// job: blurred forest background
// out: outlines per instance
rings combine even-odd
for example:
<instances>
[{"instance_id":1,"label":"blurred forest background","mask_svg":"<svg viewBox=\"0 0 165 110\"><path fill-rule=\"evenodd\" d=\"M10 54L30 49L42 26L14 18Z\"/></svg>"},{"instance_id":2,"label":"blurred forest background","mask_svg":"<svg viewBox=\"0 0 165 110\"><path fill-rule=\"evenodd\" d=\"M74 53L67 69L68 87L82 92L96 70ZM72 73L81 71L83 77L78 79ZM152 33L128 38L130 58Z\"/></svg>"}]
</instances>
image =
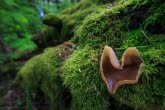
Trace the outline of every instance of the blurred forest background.
<instances>
[{"instance_id":1,"label":"blurred forest background","mask_svg":"<svg viewBox=\"0 0 165 110\"><path fill-rule=\"evenodd\" d=\"M28 57L28 53L30 53L38 48L37 41L35 42L37 38L37 33L41 33L43 25L42 20L42 19L45 14L52 13L58 13L67 8L72 6L75 3L79 1L77 0L27 0L1 0L0 7L0 18L1 16L0 23L1 23L0 28L1 32L0 33L0 62L1 66L4 62L8 62L16 60L22 57ZM43 36L38 36L41 37L45 37Z\"/></svg>"}]
</instances>

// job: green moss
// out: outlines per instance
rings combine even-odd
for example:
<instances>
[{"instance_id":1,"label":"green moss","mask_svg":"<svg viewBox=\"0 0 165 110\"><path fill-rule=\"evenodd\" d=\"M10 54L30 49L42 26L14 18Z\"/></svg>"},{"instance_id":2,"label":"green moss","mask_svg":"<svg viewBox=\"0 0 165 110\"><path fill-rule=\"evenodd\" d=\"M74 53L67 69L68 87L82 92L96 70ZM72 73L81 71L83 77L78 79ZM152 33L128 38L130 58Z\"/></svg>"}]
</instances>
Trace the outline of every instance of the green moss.
<instances>
[{"instance_id":1,"label":"green moss","mask_svg":"<svg viewBox=\"0 0 165 110\"><path fill-rule=\"evenodd\" d=\"M61 89L63 89L63 85L69 89L73 99L71 110L106 110L110 104L109 100L110 96L100 76L99 67L99 62L102 51L102 49L106 44L112 47L118 52L118 56L121 56L126 48L131 47L137 47L141 53L143 60L144 58L145 65L142 74L138 83L133 85L125 85L119 88L114 96L118 100L119 100L123 103L127 102L134 107L144 107L155 104L161 107L165 107L164 98L165 100L165 76L163 73L165 69L164 67L165 63L165 52L164 48L165 36L162 34L152 34L150 31L146 30L144 24L148 22L152 21L153 25L157 23L158 18L159 18L162 18L164 14L155 14L164 8L161 0L156 1L146 0L126 0L128 1L120 0L115 2L111 8L106 8L101 5L93 4L90 2L84 0L74 7L58 15L63 23L62 32L61 36L68 37L68 32L73 32L73 36L72 40L79 44L79 45L69 58L65 60L62 65L60 60L53 53L57 53L58 47L51 49L47 51L42 54L35 57L26 64L21 70L18 74L24 79L23 82L28 82L34 89L40 87L42 91L50 97L54 101L50 101L55 104L60 97L58 97L60 93ZM144 8L143 14L147 17L146 19L142 17L143 20L137 25L132 22L137 20ZM156 20L154 22L150 19L153 14ZM59 90L54 87L53 85L56 85ZM133 24L133 28L129 25L132 23ZM59 75L59 68L62 70ZM164 21L160 19L160 22L163 23ZM152 10L153 4L156 4ZM87 7L91 7L88 10ZM137 14L137 16L131 16ZM48 81L47 79L52 79ZM46 82L41 82L46 80Z\"/></svg>"},{"instance_id":2,"label":"green moss","mask_svg":"<svg viewBox=\"0 0 165 110\"><path fill-rule=\"evenodd\" d=\"M95 4L91 3L91 1L86 1L84 0L82 1L78 4L71 8L65 11L58 15L59 17L60 18L61 18L63 22L62 35L63 38L67 36L68 36L69 40L72 37L75 32L75 30L77 30L82 23L86 16L90 14L96 10L98 10L95 8L97 8Z\"/></svg>"},{"instance_id":3,"label":"green moss","mask_svg":"<svg viewBox=\"0 0 165 110\"><path fill-rule=\"evenodd\" d=\"M140 10L136 7L140 7L143 6L145 2L143 1L128 0L129 1L118 1L114 3L111 7L112 8L107 8L103 7L98 10L97 9L97 13L93 13L87 16L84 21L82 25L76 31L74 39L76 40L79 39L79 44L81 45L88 44L86 43L93 45L111 45L111 47L120 47L120 46L124 39L125 33L130 31L129 26L131 22L131 18L132 14L136 14L136 10L138 11ZM138 4L142 3L141 4L141 5Z\"/></svg>"},{"instance_id":4,"label":"green moss","mask_svg":"<svg viewBox=\"0 0 165 110\"><path fill-rule=\"evenodd\" d=\"M158 36L152 35L148 35L149 41L151 41L147 44L148 43L144 43L145 41L144 35L138 34L134 34L135 32L137 33L141 32L131 31L133 32L129 32L131 36L128 36L124 43L124 48L125 46L128 47L133 46L137 47L140 51L144 60L145 64L140 80L138 83L139 84L124 86L119 89L115 95L116 98L122 100L123 102L127 101L131 102L132 105L143 107L141 106L146 106L146 104L155 104L160 106L164 106L163 102L164 101L159 99L160 95L162 97L165 97L165 88L163 85L165 78L165 76L162 72L164 68L163 66L165 63L165 56L164 58L165 52L163 48L164 43L163 43L165 39L164 38L162 35L156 35ZM135 41L135 43L133 43L132 35L134 35ZM126 45L125 43L126 41L127 43ZM162 41L159 40L161 39ZM142 41L143 39L143 43Z\"/></svg>"},{"instance_id":5,"label":"green moss","mask_svg":"<svg viewBox=\"0 0 165 110\"><path fill-rule=\"evenodd\" d=\"M152 8L151 6L151 10L150 8L149 13L150 13L145 22L145 27L150 26L152 26L156 24L160 24L158 25L163 27L164 25L165 27L165 21L163 17L164 15L165 17L165 13L164 6L165 8L165 3L161 3L161 5L159 4L154 4Z\"/></svg>"},{"instance_id":6,"label":"green moss","mask_svg":"<svg viewBox=\"0 0 165 110\"><path fill-rule=\"evenodd\" d=\"M54 14L48 14L44 16L43 21L44 24L52 26L58 29L59 28L61 28L62 23L60 19Z\"/></svg>"},{"instance_id":7,"label":"green moss","mask_svg":"<svg viewBox=\"0 0 165 110\"><path fill-rule=\"evenodd\" d=\"M48 44L52 41L59 41L56 43L63 42L63 40L65 39L61 38L60 34L61 35L60 29L58 30L50 26L44 26L42 30L41 31L41 36L38 36L42 38L40 38L43 46L44 43L46 47L47 45Z\"/></svg>"},{"instance_id":8,"label":"green moss","mask_svg":"<svg viewBox=\"0 0 165 110\"><path fill-rule=\"evenodd\" d=\"M64 85L69 88L73 98L72 105L72 110L106 110L108 107L108 94L106 89L104 85L101 80L99 70L99 60L98 60L100 56L99 56L98 52L97 52L89 46L85 46L84 48L77 48L74 52L70 57L70 59L66 60L64 63L63 68L63 72L62 77L64 81Z\"/></svg>"},{"instance_id":9,"label":"green moss","mask_svg":"<svg viewBox=\"0 0 165 110\"><path fill-rule=\"evenodd\" d=\"M92 60L90 65L84 66L88 64L81 62L88 62L89 58L88 57L90 53L90 49L82 48L90 45L90 48L94 49L95 55L100 55L99 50L106 44L118 50L119 56L120 56L126 48L131 47L137 47L141 52L143 58L145 62L144 71L138 84L125 86L121 87L115 95L116 99L123 101L121 102L129 101L133 106L142 107L147 106L147 104L156 104L160 106L164 106L164 100L159 99L160 96L164 97L165 92L165 88L163 86L164 81L163 81L165 77L162 73L164 67L162 67L165 63L165 59L164 55L165 55L163 47L164 47L164 37L161 35L153 35L148 33L141 28L142 24L136 29L131 30L128 26L130 18L128 12L136 7L137 7L141 2L144 6L152 2L147 1L143 2L143 1L136 2L132 0L120 4L116 3L114 7L110 10L105 10L100 13L96 14L92 14L88 16L80 27L76 32L76 38L79 37L79 42L80 48L77 52L73 53L70 59L64 63L64 75L63 73L64 80L64 84L71 89L72 94L76 101L73 101L73 109L98 109L96 108L102 109L98 106L94 106L102 99L98 100L95 99L95 104L90 104L86 106L81 102L85 101L94 102L90 99L92 92L86 93L84 92L85 96L81 97L80 92L82 93L83 89L86 90L90 86L89 82L95 84L95 82L90 78L91 76L85 74L95 73L99 74L99 68ZM103 89L99 88L100 87L96 85L98 91ZM85 52L88 56L82 57ZM92 65L95 65L95 68L91 69ZM95 59L99 62L99 57ZM89 51L83 52L84 50L88 50ZM80 86L82 88L76 88ZM106 105L106 100L104 105ZM97 68L98 70L94 70ZM80 108L77 106L81 106ZM94 93L97 94L97 92Z\"/></svg>"},{"instance_id":10,"label":"green moss","mask_svg":"<svg viewBox=\"0 0 165 110\"><path fill-rule=\"evenodd\" d=\"M44 26L46 27L42 28L41 32L42 36L48 37L52 37L55 33L53 32L55 31L54 28L53 28L49 26Z\"/></svg>"},{"instance_id":11,"label":"green moss","mask_svg":"<svg viewBox=\"0 0 165 110\"><path fill-rule=\"evenodd\" d=\"M163 86L164 80L165 80L165 76L162 71L164 70L163 64L164 66L165 62L165 56L164 58L165 52L163 48L164 46L164 40L162 35L152 36L154 35L149 35L150 40L150 44L145 43L144 36L139 29L135 31L129 32L130 36L126 37L126 39L124 43L121 47L125 46L125 42L131 42L129 43L131 44L127 46L135 46L141 51L143 59L144 59L145 63L144 70L138 84L132 85L128 85L120 87L114 97L122 102L126 102L127 101L132 105L138 107L144 107L148 105L146 104L155 104L159 106L164 106L164 100L162 100L158 97L165 97L165 86ZM98 110L101 109L105 110L107 106L108 100L109 95L105 92L105 87L101 85L104 83L100 80L99 67L99 61L101 52L101 48L97 48L86 45L87 46L83 48L79 48L71 55L70 59L66 60L63 66L64 71L63 72L62 77L64 80L64 85L65 85L69 88L70 88L73 98L72 107L72 109L81 109L83 110L88 109L92 110L94 109ZM118 48L115 48L119 50L119 54L124 52ZM132 36L136 42L133 45ZM102 94L100 98L98 94L98 93ZM144 43L141 43L142 40L144 40ZM98 101L96 97L99 97ZM158 65L162 64L162 66ZM85 102L87 103L82 103Z\"/></svg>"},{"instance_id":12,"label":"green moss","mask_svg":"<svg viewBox=\"0 0 165 110\"><path fill-rule=\"evenodd\" d=\"M80 36L79 39L79 41L80 45L89 44L98 46L101 45L101 46L106 44L107 45L111 45L113 47L119 47L119 44L120 46L123 39L123 30L125 26L125 29L127 25L126 24L127 22L124 23L124 20L125 22L127 18L120 20L120 18L114 14L112 12L110 16L107 16L105 12L104 14L99 14L87 17L83 24L79 29L76 34L76 36Z\"/></svg>"},{"instance_id":13,"label":"green moss","mask_svg":"<svg viewBox=\"0 0 165 110\"><path fill-rule=\"evenodd\" d=\"M56 29L59 33L59 39L60 37L61 41L64 41L70 39L73 35L75 31L76 30L77 30L82 23L86 16L92 13L97 13L97 10L101 7L96 6L96 4L91 2L91 1L84 0L82 1L78 4L74 6L73 7L63 11L62 13L58 14L49 14L44 17L44 20L46 24L53 26L56 26L53 24L59 24L59 20L61 22L60 26L57 26L55 27Z\"/></svg>"},{"instance_id":14,"label":"green moss","mask_svg":"<svg viewBox=\"0 0 165 110\"><path fill-rule=\"evenodd\" d=\"M27 86L33 95L37 97L37 95L41 95L36 92L40 91L43 92L46 97L48 97L48 99L46 99L46 102L50 101L52 109L58 109L60 101L59 101L61 94L64 90L64 87L62 86L62 82L59 76L59 68L61 65L63 60L62 59L58 57L58 52L63 50L65 48L48 48L41 54L34 57L26 63L22 69L19 72L15 81L15 84L17 84L21 83L21 85L24 89L25 86ZM44 99L44 96L40 96L40 100Z\"/></svg>"},{"instance_id":15,"label":"green moss","mask_svg":"<svg viewBox=\"0 0 165 110\"><path fill-rule=\"evenodd\" d=\"M127 32L124 33L124 36L125 38L123 42L122 48L135 47L142 47L143 49L143 46L150 43L150 41L148 37L144 31L145 30L139 29L135 29L135 30Z\"/></svg>"}]
</instances>

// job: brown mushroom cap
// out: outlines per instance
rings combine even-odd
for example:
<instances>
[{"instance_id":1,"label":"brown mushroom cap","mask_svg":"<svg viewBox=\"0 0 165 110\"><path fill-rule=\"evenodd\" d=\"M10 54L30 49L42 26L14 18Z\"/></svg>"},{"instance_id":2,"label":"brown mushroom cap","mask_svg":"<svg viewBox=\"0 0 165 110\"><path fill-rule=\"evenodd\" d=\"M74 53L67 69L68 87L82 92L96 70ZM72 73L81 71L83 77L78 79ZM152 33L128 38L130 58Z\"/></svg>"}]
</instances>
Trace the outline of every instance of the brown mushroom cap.
<instances>
[{"instance_id":1,"label":"brown mushroom cap","mask_svg":"<svg viewBox=\"0 0 165 110\"><path fill-rule=\"evenodd\" d=\"M122 57L122 61L121 66L112 48L107 46L105 46L101 57L100 66L101 74L102 78L106 85L110 94L115 94L115 93L119 86L126 84L133 84L137 82L138 82L139 77L140 77L142 65L143 65L143 61L138 50L134 47L126 49Z\"/></svg>"}]
</instances>

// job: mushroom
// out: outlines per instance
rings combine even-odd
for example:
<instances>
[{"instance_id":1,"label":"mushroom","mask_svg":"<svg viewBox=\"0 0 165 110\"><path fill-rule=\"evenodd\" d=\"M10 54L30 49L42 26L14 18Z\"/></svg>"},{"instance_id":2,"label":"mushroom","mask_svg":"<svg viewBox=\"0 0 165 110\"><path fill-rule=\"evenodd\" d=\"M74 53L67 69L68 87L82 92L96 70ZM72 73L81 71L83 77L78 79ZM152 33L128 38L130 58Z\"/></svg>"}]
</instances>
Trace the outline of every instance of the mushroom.
<instances>
[{"instance_id":1,"label":"mushroom","mask_svg":"<svg viewBox=\"0 0 165 110\"><path fill-rule=\"evenodd\" d=\"M138 50L134 47L127 48L124 53L122 57L122 61L120 64L115 53L111 47L105 46L101 57L100 66L101 76L106 85L108 90L110 94L115 94L117 89L122 85L128 84L132 84L137 83L139 78L141 74L141 70L142 68L144 63L142 59Z\"/></svg>"}]
</instances>

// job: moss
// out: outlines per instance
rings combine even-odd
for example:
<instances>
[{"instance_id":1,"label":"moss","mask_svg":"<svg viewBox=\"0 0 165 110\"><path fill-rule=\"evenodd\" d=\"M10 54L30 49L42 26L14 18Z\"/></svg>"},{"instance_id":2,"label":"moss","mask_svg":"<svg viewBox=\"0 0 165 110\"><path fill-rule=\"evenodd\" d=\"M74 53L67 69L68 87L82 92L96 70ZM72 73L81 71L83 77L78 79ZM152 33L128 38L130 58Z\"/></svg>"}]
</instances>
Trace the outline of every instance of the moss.
<instances>
[{"instance_id":1,"label":"moss","mask_svg":"<svg viewBox=\"0 0 165 110\"><path fill-rule=\"evenodd\" d=\"M149 13L149 15L147 19L146 20L147 23L145 24L152 23L153 24L157 22L164 24L165 21L164 20L162 17L164 16L165 12L163 9L163 8L165 5L164 1L160 0L159 0L155 2L154 3L152 7L151 7L148 13Z\"/></svg>"},{"instance_id":2,"label":"moss","mask_svg":"<svg viewBox=\"0 0 165 110\"><path fill-rule=\"evenodd\" d=\"M62 12L62 13L58 15L59 17L60 18L61 18L63 22L62 35L63 38L67 36L68 36L69 39L74 35L75 31L76 30L77 30L82 23L86 16L90 14L96 10L97 10L95 4L94 4L90 1L82 0L84 1L82 1L78 4L71 8L67 10Z\"/></svg>"},{"instance_id":3,"label":"moss","mask_svg":"<svg viewBox=\"0 0 165 110\"><path fill-rule=\"evenodd\" d=\"M76 31L76 35L75 40L78 36L80 49L78 53L73 53L70 59L64 63L64 75L63 73L64 80L64 84L68 85L71 90L72 94L75 98L76 102L73 102L73 108L79 109L94 109L101 108L92 104L86 106L80 101L82 100L86 101L93 102L87 96L89 95L91 98L90 93L83 93L86 95L81 97L81 95L78 96L79 93L88 88L91 82L96 83L91 79L89 75L78 76L82 74L93 73L99 73L99 71L94 69L87 70L91 68L91 65L95 65L94 61L92 64L85 67L86 63L76 63L91 60L87 56L83 58L79 56L83 56L83 53L89 54L90 49L86 52L79 52L86 49L82 48L87 45L94 49L95 55L100 55L101 52L97 53L99 49L101 49L105 44L109 45L119 51L118 54L120 55L126 48L134 46L138 48L141 52L146 65L144 67L144 71L140 80L138 84L125 86L121 87L115 95L116 99L121 100L123 103L126 100L134 106L141 107L147 106L147 104L156 104L160 106L164 106L164 100L159 99L160 96L164 97L165 89L162 84L165 77L161 74L164 68L163 65L165 64L164 59L164 48L163 50L164 42L164 37L161 35L153 35L149 33L142 29L142 25L138 25L135 29L130 29L129 26L130 14L136 13L136 9L132 13L128 12L138 6L142 7L138 4L142 3L143 6L150 7L152 2L148 1L142 1L136 2L132 0L125 2L121 3L123 4L117 3L113 6L111 10L105 10L100 13L96 14L92 14L85 18L85 20L78 30ZM100 103L99 100L95 99L95 104ZM76 85L74 81L79 82L80 85ZM83 107L78 108L75 104ZM95 59L99 62L99 57ZM100 88L96 85L98 91ZM84 80L83 77L87 77ZM82 86L87 84L88 86ZM81 88L75 88L77 87L83 87ZM87 98L85 100L83 98L83 97ZM106 100L104 104L106 106ZM97 66L94 67L99 69ZM80 73L78 72L80 68ZM147 11L144 13L147 14ZM163 15L158 15L161 16Z\"/></svg>"},{"instance_id":4,"label":"moss","mask_svg":"<svg viewBox=\"0 0 165 110\"><path fill-rule=\"evenodd\" d=\"M71 56L70 59L66 60L63 66L63 71L62 78L64 81L64 85L71 89L70 90L73 97L72 105L72 109L80 109L84 110L88 109L92 110L94 109L98 110L103 109L103 110L107 109L108 104L107 106L109 96L105 90L105 86L102 85L103 81L100 80L99 67L99 62L101 51L100 47L99 49L87 45L83 48L79 47ZM130 44L132 46L137 46L137 48L142 52L142 56L145 62L144 71L142 75L138 84L132 85L122 86L117 92L114 97L124 103L125 102L129 102L131 106L132 105L140 108L141 107L145 108L144 107L148 104L155 104L159 106L164 106L164 101L159 98L160 96L163 97L165 96L165 88L163 85L165 76L162 72L164 68L164 67L157 65L163 64L164 66L165 62L164 58L165 52L162 45L164 45L163 41L159 41L159 45L157 45L158 41L157 40L164 36L160 35L157 35L159 36L149 36L151 42L150 46L145 47L145 45L143 46L138 46L142 42L135 43L134 45ZM134 40L142 41L140 40L144 39L138 31L137 34L133 37L138 37L140 38ZM132 42L132 36L131 37L127 37L128 43L130 39ZM132 31L130 34L131 35L136 31ZM120 49L115 48L119 50L119 53L122 53ZM157 41L156 45L155 46L155 41ZM154 38L157 37L156 39Z\"/></svg>"},{"instance_id":5,"label":"moss","mask_svg":"<svg viewBox=\"0 0 165 110\"><path fill-rule=\"evenodd\" d=\"M138 107L140 106L141 107L146 106L146 104L155 104L161 106L161 107L164 106L163 102L164 101L159 99L159 96L165 97L165 88L162 84L164 83L165 76L162 73L163 69L164 69L163 65L165 64L165 56L164 58L165 52L163 48L164 43L163 43L165 39L160 35L154 36L156 35L148 35L150 43L144 43L145 41L144 35L136 34L134 34L135 31L131 32L130 33L131 37L127 37L127 39L125 40L127 43L126 45L124 41L124 46L128 47L133 46L137 47L140 50L145 63L144 69L142 75L138 84L132 85L124 86L119 89L115 95L115 97L123 102L128 101L132 104ZM135 43L132 42L132 37L134 37ZM138 39L138 40L136 39L137 37ZM161 39L162 41L159 40ZM141 41L143 40L144 42Z\"/></svg>"},{"instance_id":6,"label":"moss","mask_svg":"<svg viewBox=\"0 0 165 110\"><path fill-rule=\"evenodd\" d=\"M54 27L48 26L44 26L41 31L40 34L41 32L41 36L38 37L40 37L38 43L39 46L40 44L40 47L43 47L49 45L47 44L51 45L49 44L53 45L51 44L55 45L55 43L58 43L63 41L60 37L60 32L53 28ZM44 46L43 45L44 43Z\"/></svg>"},{"instance_id":7,"label":"moss","mask_svg":"<svg viewBox=\"0 0 165 110\"><path fill-rule=\"evenodd\" d=\"M66 47L60 47L60 46L56 48L49 48L44 51L45 52L41 54L34 57L26 63L22 69L19 72L15 81L15 85L21 83L21 87L23 87L23 89L26 85L34 96L39 97L36 95L41 95L37 93L39 91L43 92L46 97L48 97L48 99L44 99L47 102L51 101L51 108L54 109L58 109L61 102L60 101L62 94L65 90L63 86L62 87L62 82L59 76L60 72L58 71L60 71L59 67L61 66L63 59L62 59L58 56L58 52L65 50ZM40 100L43 100L44 97L45 96L40 96Z\"/></svg>"},{"instance_id":8,"label":"moss","mask_svg":"<svg viewBox=\"0 0 165 110\"><path fill-rule=\"evenodd\" d=\"M111 45L113 47L119 47L119 44L120 46L123 39L123 37L122 33L125 26L125 29L127 25L126 24L127 22L124 23L124 20L125 22L127 18L126 18L122 20L117 16L115 14L111 13L113 15L107 16L105 12L103 16L103 14L101 14L90 16L90 18L86 18L86 19L83 24L76 33L76 36L80 36L79 39L80 46L81 45L83 45L87 43L92 45L101 46L106 44L107 45Z\"/></svg>"},{"instance_id":9,"label":"moss","mask_svg":"<svg viewBox=\"0 0 165 110\"><path fill-rule=\"evenodd\" d=\"M83 0L78 4L69 9L65 10L61 13L56 15L57 14L51 14L45 15L44 19L45 23L51 26L55 26L55 31L56 29L59 33L59 37L61 41L64 41L70 39L74 34L75 30L77 30L77 29L82 23L86 16L92 13L98 12L96 11L100 8L99 7L95 5L97 4L90 2L92 1ZM60 26L56 26L57 24L59 25L60 23Z\"/></svg>"},{"instance_id":10,"label":"moss","mask_svg":"<svg viewBox=\"0 0 165 110\"><path fill-rule=\"evenodd\" d=\"M61 19L60 19L54 14L48 14L44 16L43 21L44 24L52 26L56 28L57 29L61 29L62 27L62 23Z\"/></svg>"},{"instance_id":11,"label":"moss","mask_svg":"<svg viewBox=\"0 0 165 110\"><path fill-rule=\"evenodd\" d=\"M90 2L84 0L78 4L74 7L57 15L62 20L63 24L61 34L64 37L68 37L68 32L74 32L70 35L74 36L71 41L75 41L79 45L69 58L65 60L63 64L59 61L58 57L54 56L54 53L58 53L58 47L46 51L42 54L37 56L32 59L20 70L19 75L24 79L23 82L28 82L34 89L34 90L38 87L53 100L55 100L51 103L56 105L56 101L61 97L58 97L60 92L59 91L63 90L63 85L69 89L73 98L71 110L107 110L111 103L109 100L110 96L107 91L103 81L101 79L99 69L99 62L103 46L108 45L114 48L118 52L118 56L121 56L124 50L129 47L137 47L141 53L145 63L144 70L142 74L138 83L133 85L125 85L118 89L116 94L112 96L123 103L127 102L128 105L132 105L134 107L151 108L147 105L156 105L161 107L165 107L164 98L165 100L165 75L163 74L165 62L165 52L164 47L165 37L162 33L158 33L154 34L145 28L145 23L148 27L152 21L154 27L157 22L158 18L160 23L164 22L162 19L163 15L159 11L163 9L162 7L164 6L162 0L155 1L147 0L126 0L128 1L121 0L115 1L111 8L105 8L103 5L93 4ZM138 24L134 24L140 14L144 14L146 16L139 16L143 19ZM57 85L58 90L53 85ZM88 10L87 7L91 7ZM47 79L52 79L48 81ZM58 71L60 68L60 72Z\"/></svg>"},{"instance_id":12,"label":"moss","mask_svg":"<svg viewBox=\"0 0 165 110\"><path fill-rule=\"evenodd\" d=\"M114 97L124 103L125 102L129 102L129 104L140 108L140 107L144 108L148 104L155 104L161 107L164 106L164 100L160 100L159 96L164 97L165 97L165 87L163 86L165 75L163 75L162 71L165 70L163 66L165 63L165 56L164 58L165 52L163 48L164 42L165 41L161 38L165 38L161 35L153 36L154 35L149 35L150 40L150 44L145 43L141 43L142 40L144 40L144 34L142 37L141 31L137 31L128 32L130 36L126 38L125 42L132 42L128 47L131 46L136 46L142 52L142 56L145 62L144 71L142 75L138 84L132 85L122 86L117 92ZM105 91L105 87L101 85L104 83L100 80L99 67L99 61L101 52L101 48L98 49L87 45L83 48L79 48L71 55L70 59L66 60L63 66L63 72L62 77L64 81L64 85L65 85L69 88L70 88L72 96L73 96L72 109L80 109L84 110L88 109L92 110L94 109L98 110L103 109L103 110L107 109L107 105L109 96ZM137 42L133 43L132 39L132 37L137 38L139 39L133 39ZM119 50L119 54L124 52L118 48L115 49ZM121 47L125 46L125 44L124 43ZM101 97L97 94L100 93ZM162 41L161 41L157 39L162 39ZM99 99L95 98L99 96ZM163 64L161 67L160 64ZM85 102L87 103L82 103Z\"/></svg>"},{"instance_id":13,"label":"moss","mask_svg":"<svg viewBox=\"0 0 165 110\"><path fill-rule=\"evenodd\" d=\"M91 43L93 45L101 45L105 44L110 45L113 47L119 47L124 39L124 36L125 32L129 32L130 31L132 27L128 26L130 25L132 21L131 20L137 18L131 18L131 16L136 14L137 11L144 11L142 6L146 6L143 4L146 2L142 1L129 0L127 1L118 1L114 3L111 7L112 8L100 8L97 13L93 13L86 17L82 25L76 31L74 40L75 39L79 39L79 44L82 45L90 44ZM140 7L143 9L136 9L136 7ZM138 30L139 28L142 25L138 25ZM150 5L147 1L146 4L148 3L150 7ZM142 3L141 4L141 5L138 4Z\"/></svg>"},{"instance_id":14,"label":"moss","mask_svg":"<svg viewBox=\"0 0 165 110\"><path fill-rule=\"evenodd\" d=\"M140 46L144 47L143 46L150 43L149 39L144 31L145 30L140 29L137 29L127 32L124 33L125 40L124 38L122 48L135 47L142 47Z\"/></svg>"},{"instance_id":15,"label":"moss","mask_svg":"<svg viewBox=\"0 0 165 110\"><path fill-rule=\"evenodd\" d=\"M78 110L76 109L83 110L106 110L108 107L108 94L103 83L102 83L99 72L99 57L100 57L98 53L100 53L101 52L97 52L89 46L85 46L84 48L77 48L74 52L70 57L70 59L66 60L64 63L63 68L63 72L62 77L64 81L64 85L69 88L73 98L72 105L72 110Z\"/></svg>"},{"instance_id":16,"label":"moss","mask_svg":"<svg viewBox=\"0 0 165 110\"><path fill-rule=\"evenodd\" d=\"M159 4L154 4L153 7L152 6L149 12L150 13L146 20L145 21L144 26L145 24L144 28L150 32L153 33L164 33L165 29L164 25L165 27L165 21L163 17L164 15L165 17L165 10L162 8L165 7L165 3L161 3L161 5ZM158 5L160 6L157 6Z\"/></svg>"}]
</instances>

